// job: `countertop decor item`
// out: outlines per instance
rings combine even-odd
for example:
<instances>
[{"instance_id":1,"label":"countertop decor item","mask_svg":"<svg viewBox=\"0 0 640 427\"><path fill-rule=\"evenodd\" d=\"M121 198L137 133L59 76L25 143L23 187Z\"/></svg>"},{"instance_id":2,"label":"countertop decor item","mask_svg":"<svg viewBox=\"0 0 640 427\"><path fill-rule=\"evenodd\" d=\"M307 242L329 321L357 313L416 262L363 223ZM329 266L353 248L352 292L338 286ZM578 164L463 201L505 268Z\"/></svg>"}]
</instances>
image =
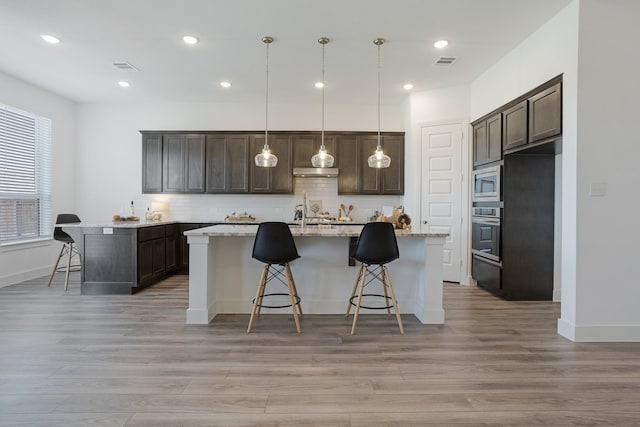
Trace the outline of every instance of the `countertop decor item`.
<instances>
[{"instance_id":1,"label":"countertop decor item","mask_svg":"<svg viewBox=\"0 0 640 427\"><path fill-rule=\"evenodd\" d=\"M246 212L240 214L236 214L236 212L232 212L232 214L225 217L224 221L227 222L256 222L256 218L252 215L251 215Z\"/></svg>"},{"instance_id":2,"label":"countertop decor item","mask_svg":"<svg viewBox=\"0 0 640 427\"><path fill-rule=\"evenodd\" d=\"M325 145L324 134L325 102L324 98L325 88L325 53L324 55L325 45L330 42L329 38L321 37L318 41L322 46L322 80L320 83L316 83L316 86L321 88L322 92L322 116L321 145L318 153L312 156L311 162L313 167L318 167L325 168L332 167L334 163L334 157L327 152Z\"/></svg>"},{"instance_id":3,"label":"countertop decor item","mask_svg":"<svg viewBox=\"0 0 640 427\"><path fill-rule=\"evenodd\" d=\"M377 106L378 115L377 120L378 124L377 141L377 147L375 153L368 158L368 166L374 168L388 168L391 163L391 158L383 152L381 143L380 128L380 104L380 51L381 45L385 43L385 39L381 38L376 38L374 42L378 49L378 81Z\"/></svg>"},{"instance_id":4,"label":"countertop decor item","mask_svg":"<svg viewBox=\"0 0 640 427\"><path fill-rule=\"evenodd\" d=\"M256 155L254 159L256 166L261 167L275 167L278 161L278 157L271 153L268 143L268 113L269 91L269 46L274 40L272 37L266 36L262 38L262 42L266 44L266 91L265 114L265 138L263 150L260 154Z\"/></svg>"}]
</instances>

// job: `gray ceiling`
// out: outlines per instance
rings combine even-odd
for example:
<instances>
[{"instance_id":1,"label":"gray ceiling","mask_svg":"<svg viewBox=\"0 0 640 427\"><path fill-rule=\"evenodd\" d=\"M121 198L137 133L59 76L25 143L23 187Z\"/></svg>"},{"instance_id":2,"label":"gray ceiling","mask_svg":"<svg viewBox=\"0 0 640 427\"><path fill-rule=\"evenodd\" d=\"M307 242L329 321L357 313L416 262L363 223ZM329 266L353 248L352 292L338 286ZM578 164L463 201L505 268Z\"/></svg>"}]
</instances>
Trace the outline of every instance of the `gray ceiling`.
<instances>
[{"instance_id":1,"label":"gray ceiling","mask_svg":"<svg viewBox=\"0 0 640 427\"><path fill-rule=\"evenodd\" d=\"M469 83L568 4L570 0L330 0L318 2L306 0L275 0L267 1L231 0L0 0L0 70L81 103L142 102L210 102L263 103L265 92L265 48L260 39L267 34L276 38L270 49L270 103L320 103L320 91L312 85L321 77L321 47L316 40L323 35L332 39L326 47L326 103L376 103L377 53L373 40L379 36L388 39L382 47L382 103L400 103L406 95L401 84L412 81L418 91ZM437 67L432 65L440 55L458 57L451 67ZM47 45L39 38L42 33L54 34L63 40L58 46ZM131 62L140 72L121 71L113 66L113 62ZM198 36L202 42L189 47L180 39L187 34ZM434 49L433 42L441 37L450 40L450 46L443 50ZM123 89L116 85L117 80L130 80L131 88ZM217 84L222 80L232 81L233 87L225 90Z\"/></svg>"}]
</instances>

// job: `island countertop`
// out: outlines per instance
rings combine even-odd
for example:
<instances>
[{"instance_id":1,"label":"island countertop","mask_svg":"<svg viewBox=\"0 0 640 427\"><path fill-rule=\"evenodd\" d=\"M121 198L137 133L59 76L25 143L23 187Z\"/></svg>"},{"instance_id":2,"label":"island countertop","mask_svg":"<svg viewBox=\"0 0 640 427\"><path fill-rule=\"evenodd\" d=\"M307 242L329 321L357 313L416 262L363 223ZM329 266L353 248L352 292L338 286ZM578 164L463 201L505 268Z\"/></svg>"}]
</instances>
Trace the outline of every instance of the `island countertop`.
<instances>
[{"instance_id":1,"label":"island countertop","mask_svg":"<svg viewBox=\"0 0 640 427\"><path fill-rule=\"evenodd\" d=\"M328 228L314 224L302 227L298 225L291 225L290 228L293 236L333 237L358 237L364 225L348 225L332 226ZM255 236L259 225L251 224L222 224L186 231L184 234L188 236L233 236L240 237ZM396 235L398 238L403 237L447 237L449 234L435 233L426 233L409 230L396 230Z\"/></svg>"}]
</instances>

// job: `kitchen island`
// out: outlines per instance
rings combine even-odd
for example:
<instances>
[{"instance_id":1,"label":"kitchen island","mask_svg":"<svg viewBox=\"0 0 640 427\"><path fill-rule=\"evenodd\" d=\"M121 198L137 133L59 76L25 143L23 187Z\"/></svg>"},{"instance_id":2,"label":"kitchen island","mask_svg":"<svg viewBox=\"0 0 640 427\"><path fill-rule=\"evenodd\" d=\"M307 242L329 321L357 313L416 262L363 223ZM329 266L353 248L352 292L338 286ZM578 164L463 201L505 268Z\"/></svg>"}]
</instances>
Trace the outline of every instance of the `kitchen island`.
<instances>
[{"instance_id":1,"label":"kitchen island","mask_svg":"<svg viewBox=\"0 0 640 427\"><path fill-rule=\"evenodd\" d=\"M189 305L185 320L189 324L207 324L219 313L250 313L253 299L264 264L251 257L257 225L215 225L185 232L190 249ZM322 228L317 226L291 227L300 258L290 264L296 282L304 314L343 314L346 310L349 296L357 275L357 268L349 263L349 246L359 236L362 226L353 226ZM444 324L444 312L442 298L443 266L443 250L446 234L423 233L400 230L396 232L401 257L388 265L398 300L401 313L412 313L424 324ZM264 313L291 313L290 309L270 309Z\"/></svg>"}]
</instances>

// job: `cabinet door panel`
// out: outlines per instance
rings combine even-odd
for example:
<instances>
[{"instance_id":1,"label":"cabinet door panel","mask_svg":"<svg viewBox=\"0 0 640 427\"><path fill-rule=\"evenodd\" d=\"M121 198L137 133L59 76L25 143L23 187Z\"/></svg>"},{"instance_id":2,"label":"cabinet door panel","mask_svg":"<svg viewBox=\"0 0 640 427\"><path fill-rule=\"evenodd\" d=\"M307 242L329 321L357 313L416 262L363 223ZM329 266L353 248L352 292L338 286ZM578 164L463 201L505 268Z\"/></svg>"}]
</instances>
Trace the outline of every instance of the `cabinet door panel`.
<instances>
[{"instance_id":1,"label":"cabinet door panel","mask_svg":"<svg viewBox=\"0 0 640 427\"><path fill-rule=\"evenodd\" d=\"M293 193L292 158L291 137L287 135L277 135L269 144L272 150L272 152L278 156L278 162L276 167L271 170L271 193Z\"/></svg>"},{"instance_id":2,"label":"cabinet door panel","mask_svg":"<svg viewBox=\"0 0 640 427\"><path fill-rule=\"evenodd\" d=\"M254 157L261 152L264 145L264 136L250 136L251 144L250 157L249 161L251 165L250 169L251 173L250 180L250 192L255 193L268 193L270 190L270 171L272 168L259 167L255 165ZM269 140L270 144L272 140L270 136ZM278 161L280 162L280 158L278 155ZM272 154L274 152L271 147Z\"/></svg>"},{"instance_id":3,"label":"cabinet door panel","mask_svg":"<svg viewBox=\"0 0 640 427\"><path fill-rule=\"evenodd\" d=\"M233 135L227 137L226 142L226 179L227 183L226 188L228 192L235 193L247 193L249 190L249 175L248 171L249 163L249 135Z\"/></svg>"},{"instance_id":4,"label":"cabinet door panel","mask_svg":"<svg viewBox=\"0 0 640 427\"><path fill-rule=\"evenodd\" d=\"M502 160L502 114L500 113L486 120L487 132L487 148L486 163Z\"/></svg>"},{"instance_id":5,"label":"cabinet door panel","mask_svg":"<svg viewBox=\"0 0 640 427\"><path fill-rule=\"evenodd\" d=\"M138 283L144 284L153 278L154 273L153 256L153 240L149 241L138 243Z\"/></svg>"},{"instance_id":6,"label":"cabinet door panel","mask_svg":"<svg viewBox=\"0 0 640 427\"><path fill-rule=\"evenodd\" d=\"M339 168L338 183L338 194L360 194L360 170L362 166L362 161L359 152L359 141L355 135L340 135L338 140L337 153L338 154L337 163Z\"/></svg>"},{"instance_id":7,"label":"cabinet door panel","mask_svg":"<svg viewBox=\"0 0 640 427\"><path fill-rule=\"evenodd\" d=\"M527 144L527 108L528 102L525 100L503 112L503 124L504 150L508 150L514 148Z\"/></svg>"},{"instance_id":8,"label":"cabinet door panel","mask_svg":"<svg viewBox=\"0 0 640 427\"><path fill-rule=\"evenodd\" d=\"M473 149L474 161L473 165L478 166L487 163L488 151L487 129L485 120L473 126Z\"/></svg>"},{"instance_id":9,"label":"cabinet door panel","mask_svg":"<svg viewBox=\"0 0 640 427\"><path fill-rule=\"evenodd\" d=\"M382 181L381 185L383 194L397 194L399 195L404 194L404 147L403 138L396 136L383 136L383 149L385 153L391 157L391 164L389 168L383 169L381 171L381 177Z\"/></svg>"},{"instance_id":10,"label":"cabinet door panel","mask_svg":"<svg viewBox=\"0 0 640 427\"><path fill-rule=\"evenodd\" d=\"M223 135L207 135L206 140L206 191L209 193L225 193L228 189L228 185L226 177L227 160L226 151L226 137Z\"/></svg>"},{"instance_id":11,"label":"cabinet door panel","mask_svg":"<svg viewBox=\"0 0 640 427\"><path fill-rule=\"evenodd\" d=\"M561 134L561 124L562 120L561 105L561 84L559 83L529 98L529 143L534 142L555 136Z\"/></svg>"},{"instance_id":12,"label":"cabinet door panel","mask_svg":"<svg viewBox=\"0 0 640 427\"><path fill-rule=\"evenodd\" d=\"M165 135L163 138L163 192L184 192L185 188L185 139L184 135Z\"/></svg>"},{"instance_id":13,"label":"cabinet door panel","mask_svg":"<svg viewBox=\"0 0 640 427\"><path fill-rule=\"evenodd\" d=\"M162 135L143 135L142 166L142 193L158 193L162 191Z\"/></svg>"},{"instance_id":14,"label":"cabinet door panel","mask_svg":"<svg viewBox=\"0 0 640 427\"><path fill-rule=\"evenodd\" d=\"M161 239L158 239L151 241L153 246L153 257L152 261L153 269L153 274L155 278L160 277L164 275L165 271L165 238Z\"/></svg>"},{"instance_id":15,"label":"cabinet door panel","mask_svg":"<svg viewBox=\"0 0 640 427\"><path fill-rule=\"evenodd\" d=\"M294 160L293 161L293 167L312 167L311 158L313 155L317 153L316 148L316 144L317 136L311 135L294 135L292 139Z\"/></svg>"},{"instance_id":16,"label":"cabinet door panel","mask_svg":"<svg viewBox=\"0 0 640 427\"><path fill-rule=\"evenodd\" d=\"M205 139L204 135L187 135L185 139L185 191L191 193L202 193L205 189Z\"/></svg>"},{"instance_id":17,"label":"cabinet door panel","mask_svg":"<svg viewBox=\"0 0 640 427\"><path fill-rule=\"evenodd\" d=\"M361 193L366 194L379 194L381 190L380 181L381 169L373 168L369 167L367 163L368 157L375 153L377 145L377 136L360 136L361 148L360 155L362 160L361 179Z\"/></svg>"}]
</instances>

